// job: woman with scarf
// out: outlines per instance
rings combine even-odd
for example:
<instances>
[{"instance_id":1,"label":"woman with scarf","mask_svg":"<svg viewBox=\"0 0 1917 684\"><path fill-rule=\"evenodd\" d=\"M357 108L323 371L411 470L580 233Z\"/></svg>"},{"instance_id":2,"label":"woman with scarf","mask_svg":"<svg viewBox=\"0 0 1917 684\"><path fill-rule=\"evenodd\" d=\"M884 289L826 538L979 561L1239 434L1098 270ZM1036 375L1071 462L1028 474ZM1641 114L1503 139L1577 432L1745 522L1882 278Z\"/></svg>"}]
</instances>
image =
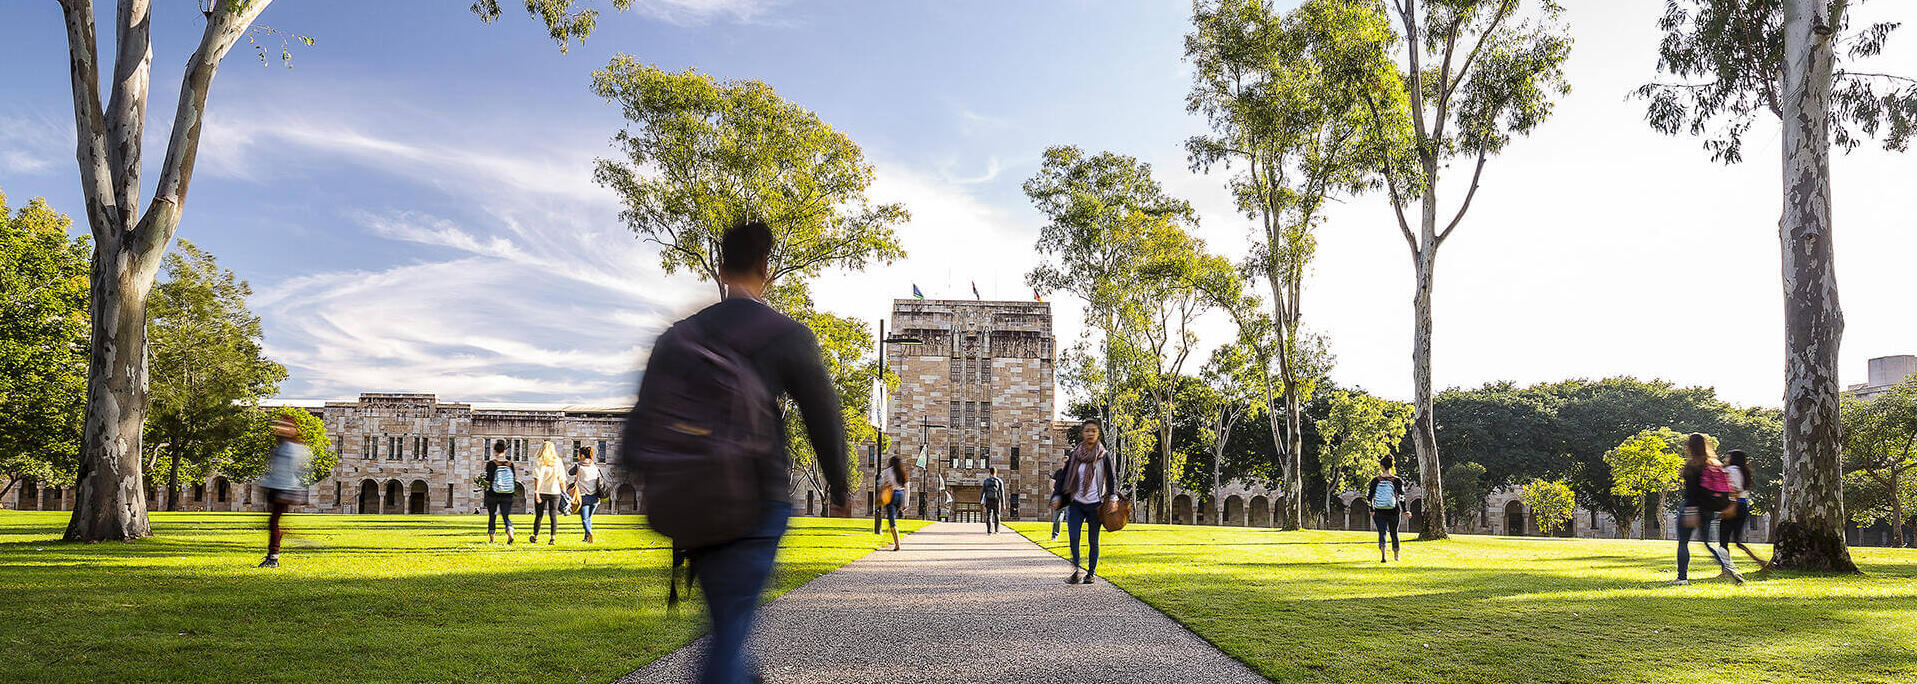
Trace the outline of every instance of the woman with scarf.
<instances>
[{"instance_id":1,"label":"woman with scarf","mask_svg":"<svg viewBox=\"0 0 1917 684\"><path fill-rule=\"evenodd\" d=\"M1081 426L1081 443L1071 451L1064 465L1064 477L1055 480L1054 505L1066 508L1074 571L1067 584L1093 584L1099 555L1100 511L1101 506L1118 498L1113 460L1100 441L1102 424L1095 418L1084 421ZM1081 524L1090 528L1088 562L1080 573L1080 552Z\"/></svg>"}]
</instances>

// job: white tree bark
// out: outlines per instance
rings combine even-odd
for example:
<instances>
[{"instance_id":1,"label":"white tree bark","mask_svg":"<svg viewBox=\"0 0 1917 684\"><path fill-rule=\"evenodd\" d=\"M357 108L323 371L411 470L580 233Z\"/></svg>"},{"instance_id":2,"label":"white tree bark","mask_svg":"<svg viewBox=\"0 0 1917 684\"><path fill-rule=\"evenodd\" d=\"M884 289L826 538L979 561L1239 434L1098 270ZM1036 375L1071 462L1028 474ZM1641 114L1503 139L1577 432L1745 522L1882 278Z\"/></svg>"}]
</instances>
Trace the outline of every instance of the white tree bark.
<instances>
[{"instance_id":1,"label":"white tree bark","mask_svg":"<svg viewBox=\"0 0 1917 684\"><path fill-rule=\"evenodd\" d=\"M1775 541L1774 566L1785 569L1856 572L1843 535L1845 518L1842 491L1840 396L1837 367L1844 322L1838 295L1832 241L1829 133L1835 25L1826 0L1785 0L1783 29L1785 44L1782 109L1782 138L1784 203L1780 225L1787 344L1784 434L1783 493Z\"/></svg>"},{"instance_id":2,"label":"white tree bark","mask_svg":"<svg viewBox=\"0 0 1917 684\"><path fill-rule=\"evenodd\" d=\"M151 204L143 214L138 211L141 153L151 51L147 0L122 0L116 15L116 57L111 99L104 111L100 102L94 18L91 0L61 0L68 37L78 146L76 155L95 249L90 275L91 348L81 459L73 513L64 538L74 541L130 540L150 536L141 459L147 388L145 300L178 223L194 166L208 95L218 64L271 0L219 0L209 17L200 43L188 62L166 155Z\"/></svg>"}]
</instances>

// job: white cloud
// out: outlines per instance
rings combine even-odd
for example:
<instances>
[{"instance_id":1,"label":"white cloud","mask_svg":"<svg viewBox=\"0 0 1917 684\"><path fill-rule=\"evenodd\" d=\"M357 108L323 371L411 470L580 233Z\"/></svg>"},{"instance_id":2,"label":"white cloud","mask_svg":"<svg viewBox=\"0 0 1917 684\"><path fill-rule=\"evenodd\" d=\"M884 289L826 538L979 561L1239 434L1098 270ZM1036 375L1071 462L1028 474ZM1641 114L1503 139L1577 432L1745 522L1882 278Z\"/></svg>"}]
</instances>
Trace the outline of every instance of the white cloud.
<instances>
[{"instance_id":1,"label":"white cloud","mask_svg":"<svg viewBox=\"0 0 1917 684\"><path fill-rule=\"evenodd\" d=\"M76 142L72 121L44 115L18 116L0 115L0 173L23 175L39 175L53 173L64 169L63 163L71 166Z\"/></svg>"},{"instance_id":2,"label":"white cloud","mask_svg":"<svg viewBox=\"0 0 1917 684\"><path fill-rule=\"evenodd\" d=\"M696 26L718 21L726 21L736 23L763 23L778 7L785 4L784 0L640 0L634 4L638 11L659 20L682 26Z\"/></svg>"}]
</instances>

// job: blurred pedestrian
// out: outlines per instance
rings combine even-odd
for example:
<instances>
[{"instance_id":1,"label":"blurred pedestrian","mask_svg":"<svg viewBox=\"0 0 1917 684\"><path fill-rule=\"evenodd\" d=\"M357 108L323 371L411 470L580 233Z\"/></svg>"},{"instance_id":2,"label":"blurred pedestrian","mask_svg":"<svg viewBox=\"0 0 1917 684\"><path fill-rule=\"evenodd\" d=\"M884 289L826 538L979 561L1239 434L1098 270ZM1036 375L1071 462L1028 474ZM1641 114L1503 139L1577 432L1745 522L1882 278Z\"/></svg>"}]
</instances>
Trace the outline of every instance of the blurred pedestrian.
<instances>
[{"instance_id":1,"label":"blurred pedestrian","mask_svg":"<svg viewBox=\"0 0 1917 684\"><path fill-rule=\"evenodd\" d=\"M1746 453L1740 450L1730 450L1724 467L1734 490L1734 509L1727 512L1728 518L1721 522L1720 547L1729 555L1729 545L1734 544L1763 568L1768 568L1768 562L1757 555L1744 541L1744 535L1751 512L1750 504L1751 496L1750 489L1754 479Z\"/></svg>"},{"instance_id":2,"label":"blurred pedestrian","mask_svg":"<svg viewBox=\"0 0 1917 684\"><path fill-rule=\"evenodd\" d=\"M909 498L909 486L910 480L899 457L894 456L890 458L881 478L879 493L882 508L889 527L894 545L891 550L895 552L901 550L897 522L905 503Z\"/></svg>"},{"instance_id":3,"label":"blurred pedestrian","mask_svg":"<svg viewBox=\"0 0 1917 684\"><path fill-rule=\"evenodd\" d=\"M267 472L259 485L264 489L269 511L268 529L269 535L267 555L258 567L276 569L279 565L279 553L283 535L282 518L292 505L307 501L307 489L299 483L311 460L312 452L298 434L298 423L292 416L281 415L273 422L273 432L278 441L269 458Z\"/></svg>"},{"instance_id":4,"label":"blurred pedestrian","mask_svg":"<svg viewBox=\"0 0 1917 684\"><path fill-rule=\"evenodd\" d=\"M1728 476L1703 434L1693 433L1687 439L1688 458L1681 470L1684 495L1678 530L1677 578L1673 583L1681 585L1688 584L1689 545L1694 534L1702 540L1705 547L1722 568L1719 578L1730 578L1734 584L1742 584L1744 579L1731 562L1728 552L1711 544L1712 531L1719 528L1722 512L1730 505Z\"/></svg>"}]
</instances>

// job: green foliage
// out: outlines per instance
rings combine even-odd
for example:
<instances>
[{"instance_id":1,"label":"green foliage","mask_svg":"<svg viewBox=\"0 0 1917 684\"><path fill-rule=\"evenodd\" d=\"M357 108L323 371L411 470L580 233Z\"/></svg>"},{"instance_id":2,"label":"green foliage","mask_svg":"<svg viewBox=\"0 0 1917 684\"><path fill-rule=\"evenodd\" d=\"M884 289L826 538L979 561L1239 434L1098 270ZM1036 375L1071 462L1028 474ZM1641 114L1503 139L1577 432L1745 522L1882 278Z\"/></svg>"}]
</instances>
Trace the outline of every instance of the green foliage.
<instances>
[{"instance_id":1,"label":"green foliage","mask_svg":"<svg viewBox=\"0 0 1917 684\"><path fill-rule=\"evenodd\" d=\"M1743 141L1761 111L1782 117L1784 59L1783 0L1669 0L1657 27L1664 34L1659 47L1658 71L1677 77L1675 81L1646 83L1635 91L1636 97L1647 101L1646 119L1653 129L1668 135L1686 134L1702 138L1714 161L1741 163ZM1917 118L1917 79L1871 72L1864 64L1881 54L1900 21L1878 22L1852 30L1849 2L1832 2L1832 15L1838 37L1835 45L1830 129L1831 143L1847 151L1856 148L1864 139L1880 137L1884 150L1906 150Z\"/></svg>"},{"instance_id":2,"label":"green foliage","mask_svg":"<svg viewBox=\"0 0 1917 684\"><path fill-rule=\"evenodd\" d=\"M859 270L872 263L888 264L905 255L892 228L910 218L900 204L871 205L865 194L876 173L856 143L809 111L780 97L766 83L750 80L722 82L695 70L671 73L621 54L593 75L592 92L620 106L629 125L612 139L625 160L597 160L594 179L622 198L623 218L638 237L661 248L661 263L668 274L686 269L718 286L719 239L727 229L749 220L765 221L776 235L769 275L774 286L789 276L808 280L828 268Z\"/></svg>"},{"instance_id":3,"label":"green foliage","mask_svg":"<svg viewBox=\"0 0 1917 684\"><path fill-rule=\"evenodd\" d=\"M1483 512L1490 491L1486 484L1487 468L1479 463L1467 462L1454 463L1443 470L1443 490L1446 501L1447 510L1463 515Z\"/></svg>"},{"instance_id":4,"label":"green foliage","mask_svg":"<svg viewBox=\"0 0 1917 684\"><path fill-rule=\"evenodd\" d=\"M1917 498L1917 434L1917 378L1901 383L1882 395L1868 401L1849 399L1843 404L1843 451L1848 472L1845 477L1845 508L1852 521L1865 527L1882 519L1899 531L1912 520L1917 509L1911 505Z\"/></svg>"},{"instance_id":5,"label":"green foliage","mask_svg":"<svg viewBox=\"0 0 1917 684\"><path fill-rule=\"evenodd\" d=\"M867 416L880 366L875 350L876 338L865 322L817 310L804 281L792 280L768 292L768 301L777 309L809 327L816 337L828 376L832 379L840 401L841 418L845 427L848 451L841 456L853 481L858 481L859 464L855 451L859 445L876 443L877 432ZM802 472L812 481L815 491L828 492L817 464L817 458L803 428L802 417L795 407L787 406L785 412L788 453L794 470ZM896 386L897 376L887 376L887 386Z\"/></svg>"},{"instance_id":6,"label":"green foliage","mask_svg":"<svg viewBox=\"0 0 1917 684\"><path fill-rule=\"evenodd\" d=\"M578 0L525 0L524 5L528 14L543 21L562 53L568 52L572 41L582 42L595 30L598 10L590 8L573 9ZM490 23L501 17L502 11L498 0L475 0L469 9L486 23ZM631 7L633 0L607 0L616 10L623 11Z\"/></svg>"},{"instance_id":7,"label":"green foliage","mask_svg":"<svg viewBox=\"0 0 1917 684\"><path fill-rule=\"evenodd\" d=\"M287 371L263 355L260 319L245 307L251 288L230 270L221 269L212 255L182 239L165 260L165 280L156 287L148 301L150 386L145 443L157 450L150 458L165 456L186 467L187 481L199 481L243 440L256 425L258 401L276 392Z\"/></svg>"},{"instance_id":8,"label":"green foliage","mask_svg":"<svg viewBox=\"0 0 1917 684\"><path fill-rule=\"evenodd\" d=\"M1611 468L1614 495L1628 497L1636 497L1675 490L1682 485L1681 471L1686 459L1685 443L1688 435L1666 428L1643 430L1605 453L1604 462Z\"/></svg>"},{"instance_id":9,"label":"green foliage","mask_svg":"<svg viewBox=\"0 0 1917 684\"><path fill-rule=\"evenodd\" d=\"M1413 408L1408 404L1383 399L1363 392L1337 391L1330 396L1330 416L1326 419L1317 421L1316 427L1328 447L1319 452L1320 471L1332 492L1357 487L1380 473L1379 460L1391 454L1402 441L1413 417Z\"/></svg>"},{"instance_id":10,"label":"green foliage","mask_svg":"<svg viewBox=\"0 0 1917 684\"><path fill-rule=\"evenodd\" d=\"M1552 535L1569 528L1576 503L1572 490L1561 481L1548 481L1541 479L1534 479L1523 488L1522 500L1529 507L1539 530L1546 535Z\"/></svg>"},{"instance_id":11,"label":"green foliage","mask_svg":"<svg viewBox=\"0 0 1917 684\"><path fill-rule=\"evenodd\" d=\"M51 209L42 197L9 214L4 193L0 193L0 473L11 482L29 476L44 485L71 486L76 472L84 404L87 363L87 281L90 253L86 239L69 238L70 218Z\"/></svg>"},{"instance_id":12,"label":"green foliage","mask_svg":"<svg viewBox=\"0 0 1917 684\"><path fill-rule=\"evenodd\" d=\"M308 471L300 475L300 482L309 486L331 474L338 464L338 454L327 436L324 422L309 411L296 407L277 407L273 408L257 408L249 412L250 425L242 438L235 440L230 451L218 460L217 466L220 472L234 480L251 481L265 476L271 453L278 447L278 438L273 431L275 422L281 417L290 417L297 422L300 439L313 453Z\"/></svg>"}]
</instances>

